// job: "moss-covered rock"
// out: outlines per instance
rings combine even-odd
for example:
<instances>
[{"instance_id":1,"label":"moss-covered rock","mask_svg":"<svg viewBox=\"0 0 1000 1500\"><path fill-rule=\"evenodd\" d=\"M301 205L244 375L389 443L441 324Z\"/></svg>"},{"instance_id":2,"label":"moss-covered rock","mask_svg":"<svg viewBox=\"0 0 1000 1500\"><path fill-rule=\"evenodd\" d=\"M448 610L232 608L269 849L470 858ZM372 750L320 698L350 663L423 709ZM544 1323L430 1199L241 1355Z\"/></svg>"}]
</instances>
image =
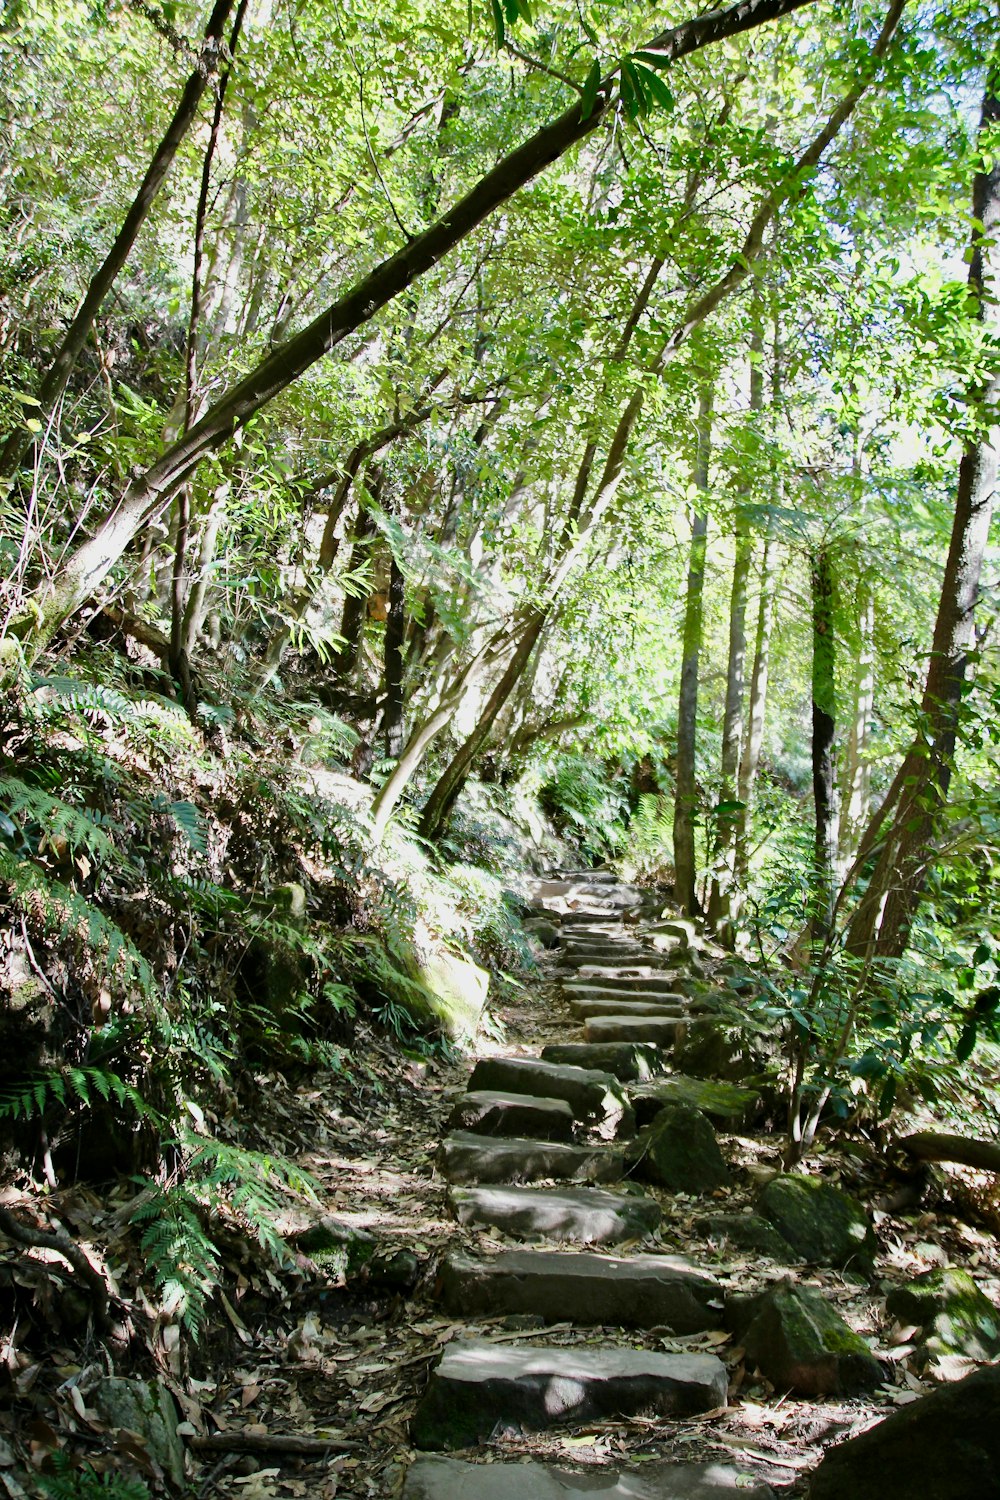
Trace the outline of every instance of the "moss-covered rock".
<instances>
[{"instance_id":1,"label":"moss-covered rock","mask_svg":"<svg viewBox=\"0 0 1000 1500\"><path fill-rule=\"evenodd\" d=\"M295 1245L325 1271L340 1281L344 1281L360 1273L372 1259L377 1249L377 1241L373 1236L331 1216L327 1216L296 1237Z\"/></svg>"},{"instance_id":2,"label":"moss-covered rock","mask_svg":"<svg viewBox=\"0 0 1000 1500\"><path fill-rule=\"evenodd\" d=\"M183 1442L177 1431L179 1416L173 1398L166 1388L155 1381L148 1382L111 1377L101 1381L93 1397L93 1404L103 1422L113 1429L121 1429L137 1434L150 1457L178 1490L185 1485L185 1452Z\"/></svg>"},{"instance_id":3,"label":"moss-covered rock","mask_svg":"<svg viewBox=\"0 0 1000 1500\"><path fill-rule=\"evenodd\" d=\"M488 995L489 975L468 957L446 949L423 929L408 941L399 935L394 944L394 957L401 964L406 983L400 985L394 997L408 1010L418 1024L436 1023L453 1041L466 1042L474 1039Z\"/></svg>"},{"instance_id":4,"label":"moss-covered rock","mask_svg":"<svg viewBox=\"0 0 1000 1500\"><path fill-rule=\"evenodd\" d=\"M908 1286L894 1289L886 1298L887 1311L902 1323L919 1327L921 1331L919 1352L924 1363L935 1366L935 1372L945 1376L966 1372L961 1361L988 1361L1000 1354L1000 1312L979 1288L968 1272L954 1268L934 1269L917 1278Z\"/></svg>"},{"instance_id":5,"label":"moss-covered rock","mask_svg":"<svg viewBox=\"0 0 1000 1500\"><path fill-rule=\"evenodd\" d=\"M880 1367L863 1339L854 1332L816 1289L800 1286L787 1279L755 1296L726 1299L725 1322L745 1347L748 1364L755 1365L777 1387L812 1396L849 1394L876 1387L882 1379Z\"/></svg>"},{"instance_id":6,"label":"moss-covered rock","mask_svg":"<svg viewBox=\"0 0 1000 1500\"><path fill-rule=\"evenodd\" d=\"M651 1125L641 1132L627 1152L626 1160L635 1176L673 1191L697 1194L729 1185L731 1178L718 1144L713 1126L702 1112L688 1104L671 1102L662 1108Z\"/></svg>"},{"instance_id":7,"label":"moss-covered rock","mask_svg":"<svg viewBox=\"0 0 1000 1500\"><path fill-rule=\"evenodd\" d=\"M762 1190L757 1203L758 1210L804 1260L813 1264L834 1266L866 1272L870 1271L876 1248L874 1235L864 1210L858 1202L821 1178L792 1174L776 1177Z\"/></svg>"},{"instance_id":8,"label":"moss-covered rock","mask_svg":"<svg viewBox=\"0 0 1000 1500\"><path fill-rule=\"evenodd\" d=\"M722 1082L674 1074L668 1077L641 1084L631 1092L637 1121L641 1125L648 1124L667 1104L678 1103L688 1104L714 1119L733 1122L745 1123L750 1120L759 1102L759 1095L753 1090Z\"/></svg>"},{"instance_id":9,"label":"moss-covered rock","mask_svg":"<svg viewBox=\"0 0 1000 1500\"><path fill-rule=\"evenodd\" d=\"M797 1258L795 1253L775 1228L758 1214L721 1214L702 1217L696 1221L694 1227L697 1233L716 1241L727 1241L733 1248L764 1255L783 1264L787 1264Z\"/></svg>"},{"instance_id":10,"label":"moss-covered rock","mask_svg":"<svg viewBox=\"0 0 1000 1500\"><path fill-rule=\"evenodd\" d=\"M677 1066L693 1076L740 1083L762 1072L767 1064L766 1055L757 1038L738 1023L719 1017L705 1017L691 1022L675 1056Z\"/></svg>"}]
</instances>

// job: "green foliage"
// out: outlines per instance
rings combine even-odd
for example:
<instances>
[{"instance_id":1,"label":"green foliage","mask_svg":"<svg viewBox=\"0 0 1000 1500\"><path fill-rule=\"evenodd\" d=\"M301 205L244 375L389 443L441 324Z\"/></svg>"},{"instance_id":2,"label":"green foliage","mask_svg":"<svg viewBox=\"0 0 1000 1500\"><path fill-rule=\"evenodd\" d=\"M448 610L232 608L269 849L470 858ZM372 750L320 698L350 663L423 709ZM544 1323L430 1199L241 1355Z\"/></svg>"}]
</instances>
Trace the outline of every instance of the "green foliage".
<instances>
[{"instance_id":1,"label":"green foliage","mask_svg":"<svg viewBox=\"0 0 1000 1500\"><path fill-rule=\"evenodd\" d=\"M40 1075L15 1088L8 1087L0 1089L0 1118L25 1119L43 1116L56 1104L67 1110L78 1103L90 1109L96 1096L106 1102L114 1102L137 1120L161 1123L158 1114L146 1101L135 1087L123 1080L115 1072L92 1066L66 1068L59 1072Z\"/></svg>"},{"instance_id":2,"label":"green foliage","mask_svg":"<svg viewBox=\"0 0 1000 1500\"><path fill-rule=\"evenodd\" d=\"M540 790L540 802L559 834L576 844L584 856L599 859L614 854L621 845L625 830L627 795L623 784L612 781L603 767L580 755L563 754L553 758Z\"/></svg>"},{"instance_id":3,"label":"green foliage","mask_svg":"<svg viewBox=\"0 0 1000 1500\"><path fill-rule=\"evenodd\" d=\"M52 1472L38 1474L38 1485L49 1500L149 1500L150 1492L148 1486L141 1480L113 1469L98 1473L88 1463L74 1468L66 1454L58 1452L51 1457Z\"/></svg>"},{"instance_id":4,"label":"green foliage","mask_svg":"<svg viewBox=\"0 0 1000 1500\"><path fill-rule=\"evenodd\" d=\"M625 874L631 879L650 881L662 879L672 866L673 830L673 805L671 799L656 793L641 794L628 822L626 837L616 859Z\"/></svg>"},{"instance_id":5,"label":"green foliage","mask_svg":"<svg viewBox=\"0 0 1000 1500\"><path fill-rule=\"evenodd\" d=\"M203 1327L207 1304L219 1280L221 1259L210 1230L213 1219L228 1220L249 1234L277 1267L286 1268L291 1263L286 1244L273 1226L289 1193L315 1201L318 1186L309 1174L281 1156L250 1151L213 1138L187 1134L182 1143L184 1154L184 1181L167 1185L141 1179L142 1191L129 1212L132 1222L142 1227L140 1245L166 1314L180 1322L196 1340Z\"/></svg>"}]
</instances>

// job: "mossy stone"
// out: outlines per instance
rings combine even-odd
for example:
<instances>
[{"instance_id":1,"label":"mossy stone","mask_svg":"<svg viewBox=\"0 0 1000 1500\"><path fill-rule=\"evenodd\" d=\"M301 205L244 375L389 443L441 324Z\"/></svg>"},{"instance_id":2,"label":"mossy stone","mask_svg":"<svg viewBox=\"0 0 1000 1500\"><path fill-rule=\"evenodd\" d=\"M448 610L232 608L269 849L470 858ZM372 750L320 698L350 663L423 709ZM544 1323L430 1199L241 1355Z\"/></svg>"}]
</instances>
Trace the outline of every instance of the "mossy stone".
<instances>
[{"instance_id":1,"label":"mossy stone","mask_svg":"<svg viewBox=\"0 0 1000 1500\"><path fill-rule=\"evenodd\" d=\"M858 1202L821 1178L790 1174L776 1177L762 1190L757 1202L758 1210L808 1263L870 1272L876 1248L876 1241L864 1210Z\"/></svg>"},{"instance_id":2,"label":"mossy stone","mask_svg":"<svg viewBox=\"0 0 1000 1500\"><path fill-rule=\"evenodd\" d=\"M980 1289L967 1271L954 1268L934 1269L917 1278L908 1286L894 1289L886 1299L887 1311L902 1323L918 1325L922 1330L921 1353L927 1362L952 1356L981 1361L992 1360L1000 1351L1000 1311Z\"/></svg>"},{"instance_id":3,"label":"mossy stone","mask_svg":"<svg viewBox=\"0 0 1000 1500\"><path fill-rule=\"evenodd\" d=\"M687 1073L698 1077L738 1083L759 1074L766 1065L766 1058L753 1036L741 1028L718 1017L705 1017L691 1022L675 1055L676 1065Z\"/></svg>"},{"instance_id":4,"label":"mossy stone","mask_svg":"<svg viewBox=\"0 0 1000 1500\"><path fill-rule=\"evenodd\" d=\"M148 1382L112 1377L101 1381L94 1394L94 1405L101 1419L111 1428L122 1429L138 1434L151 1458L165 1473L177 1489L185 1486L185 1452L183 1442L177 1431L179 1417L172 1395L156 1381Z\"/></svg>"},{"instance_id":5,"label":"mossy stone","mask_svg":"<svg viewBox=\"0 0 1000 1500\"><path fill-rule=\"evenodd\" d=\"M719 1081L688 1077L680 1073L645 1084L634 1090L632 1096L637 1118L640 1124L648 1123L665 1105L675 1103L687 1104L716 1120L745 1122L750 1118L759 1102L759 1096L754 1090Z\"/></svg>"},{"instance_id":6,"label":"mossy stone","mask_svg":"<svg viewBox=\"0 0 1000 1500\"><path fill-rule=\"evenodd\" d=\"M761 1254L785 1264L795 1257L789 1245L772 1225L757 1214L719 1214L700 1218L695 1223L695 1231L713 1240L725 1240L736 1249Z\"/></svg>"},{"instance_id":7,"label":"mossy stone","mask_svg":"<svg viewBox=\"0 0 1000 1500\"><path fill-rule=\"evenodd\" d=\"M377 1242L373 1236L332 1217L328 1216L296 1237L296 1246L325 1271L339 1279L345 1280L356 1275L363 1270L375 1254Z\"/></svg>"},{"instance_id":8,"label":"mossy stone","mask_svg":"<svg viewBox=\"0 0 1000 1500\"><path fill-rule=\"evenodd\" d=\"M876 1387L882 1379L880 1367L863 1339L854 1332L816 1289L796 1285L791 1279L787 1279L756 1296L727 1299L725 1311L726 1326L735 1332L746 1349L747 1362L757 1366L776 1387L811 1396L844 1395Z\"/></svg>"},{"instance_id":9,"label":"mossy stone","mask_svg":"<svg viewBox=\"0 0 1000 1500\"><path fill-rule=\"evenodd\" d=\"M705 1114L686 1103L670 1103L662 1108L651 1125L639 1134L627 1152L626 1161L636 1176L672 1191L697 1194L730 1185L731 1178L717 1141L715 1131Z\"/></svg>"}]
</instances>

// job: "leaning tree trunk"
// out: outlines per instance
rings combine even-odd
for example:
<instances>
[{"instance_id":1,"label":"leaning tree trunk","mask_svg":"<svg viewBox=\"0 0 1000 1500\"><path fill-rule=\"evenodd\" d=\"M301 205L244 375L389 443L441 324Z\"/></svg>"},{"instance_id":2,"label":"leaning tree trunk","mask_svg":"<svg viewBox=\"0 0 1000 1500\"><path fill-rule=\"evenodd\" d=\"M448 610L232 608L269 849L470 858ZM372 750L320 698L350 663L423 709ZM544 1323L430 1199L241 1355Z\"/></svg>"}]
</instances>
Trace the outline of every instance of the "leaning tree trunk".
<instances>
[{"instance_id":1,"label":"leaning tree trunk","mask_svg":"<svg viewBox=\"0 0 1000 1500\"><path fill-rule=\"evenodd\" d=\"M201 99L217 66L223 43L223 33L236 0L216 0L207 23L196 63L165 134L155 152L138 191L105 260L95 274L38 391L38 405L31 410L35 420L45 425L53 414L102 305L122 269L168 173L177 151L195 120ZM21 425L9 434L0 455L0 478L11 478L32 444L32 432Z\"/></svg>"},{"instance_id":2,"label":"leaning tree trunk","mask_svg":"<svg viewBox=\"0 0 1000 1500\"><path fill-rule=\"evenodd\" d=\"M954 519L921 711L921 734L908 753L893 785L894 810L875 815L873 835L862 838L860 858L878 850L877 860L867 888L846 930L845 948L856 957L873 960L898 958L904 950L921 897L953 769L961 699L967 675L983 555L988 540L997 475L997 455L993 437L1000 379L994 356L993 375L968 394L967 415L978 422L979 436L968 443L960 463ZM1000 159L989 144L1000 126L1000 59L993 57L981 112L980 135L987 161L974 180L969 291L977 320L994 340L1000 332L996 238L1000 228Z\"/></svg>"},{"instance_id":3,"label":"leaning tree trunk","mask_svg":"<svg viewBox=\"0 0 1000 1500\"><path fill-rule=\"evenodd\" d=\"M745 738L740 762L739 793L740 810L734 858L736 882L740 888L745 888L749 872L753 801L763 742L766 713L771 640L775 608L775 544L769 537L765 542L761 564L760 591Z\"/></svg>"},{"instance_id":4,"label":"leaning tree trunk","mask_svg":"<svg viewBox=\"0 0 1000 1500\"><path fill-rule=\"evenodd\" d=\"M384 671L385 699L382 721L386 757L390 759L397 759L402 749L404 733L405 694L404 689L404 645L406 629L405 594L405 578L394 552L391 561L384 643Z\"/></svg>"},{"instance_id":5,"label":"leaning tree trunk","mask_svg":"<svg viewBox=\"0 0 1000 1500\"><path fill-rule=\"evenodd\" d=\"M359 507L352 535L352 546L348 570L353 580L350 592L345 595L339 634L342 642L333 660L333 674L344 680L353 674L358 663L368 595L362 588L361 580L371 549L371 540L375 531L375 523L366 505L362 503Z\"/></svg>"},{"instance_id":6,"label":"leaning tree trunk","mask_svg":"<svg viewBox=\"0 0 1000 1500\"><path fill-rule=\"evenodd\" d=\"M223 446L236 430L442 259L520 188L592 132L610 110L614 99L614 76L602 80L589 110L579 100L502 160L440 218L376 268L292 338L277 347L208 410L198 422L132 482L97 532L66 558L60 568L10 624L7 632L33 650L41 649L68 618L95 593L141 528L153 518L208 454ZM906 0L893 0L879 36L856 82L807 148L762 203L727 274L689 308L673 335L674 348L744 281L778 208L800 187L864 95L890 43ZM728 9L706 13L656 36L651 45L665 63L794 11L811 0L740 0Z\"/></svg>"},{"instance_id":7,"label":"leaning tree trunk","mask_svg":"<svg viewBox=\"0 0 1000 1500\"><path fill-rule=\"evenodd\" d=\"M875 657L874 641L875 603L871 576L864 570L857 582L857 621L858 645L855 672L853 711L845 757L838 865L842 873L853 858L861 832L867 821L870 803L870 768L867 757L871 721L874 705L874 679Z\"/></svg>"},{"instance_id":8,"label":"leaning tree trunk","mask_svg":"<svg viewBox=\"0 0 1000 1500\"><path fill-rule=\"evenodd\" d=\"M708 488L714 393L713 379L708 375L702 379L696 428L696 452L691 481L697 495L692 523L682 642L682 656L677 731L673 836L675 875L675 898L684 913L692 915L699 909L696 893L695 822L697 803L696 774L696 730L700 652L701 648L707 525L704 503Z\"/></svg>"}]
</instances>

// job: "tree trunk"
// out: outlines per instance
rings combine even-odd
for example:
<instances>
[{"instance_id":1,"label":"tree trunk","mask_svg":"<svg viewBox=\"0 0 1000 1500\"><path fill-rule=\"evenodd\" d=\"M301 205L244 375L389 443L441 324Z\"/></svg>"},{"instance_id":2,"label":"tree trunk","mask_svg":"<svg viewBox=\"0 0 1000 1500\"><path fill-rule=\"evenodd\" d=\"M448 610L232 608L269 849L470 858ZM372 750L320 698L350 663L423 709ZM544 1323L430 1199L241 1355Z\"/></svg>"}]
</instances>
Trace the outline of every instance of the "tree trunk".
<instances>
[{"instance_id":1,"label":"tree trunk","mask_svg":"<svg viewBox=\"0 0 1000 1500\"><path fill-rule=\"evenodd\" d=\"M703 501L708 489L714 396L714 378L706 375L702 380L696 428L696 452L691 482L698 495L692 522L682 644L682 656L677 729L673 833L675 880L675 899L685 914L693 915L700 909L696 894L695 821L697 802L696 775L696 748L699 665L702 633L703 603L707 523Z\"/></svg>"},{"instance_id":2,"label":"tree trunk","mask_svg":"<svg viewBox=\"0 0 1000 1500\"><path fill-rule=\"evenodd\" d=\"M854 856L858 840L868 818L870 799L870 769L866 757L874 699L874 671L875 661L874 638L874 592L870 576L864 571L857 583L858 649L854 685L853 711L845 759L838 865L841 875Z\"/></svg>"},{"instance_id":3,"label":"tree trunk","mask_svg":"<svg viewBox=\"0 0 1000 1500\"><path fill-rule=\"evenodd\" d=\"M612 106L613 78L601 82L592 108L585 114L579 100L496 165L464 197L423 232L372 271L295 336L273 350L249 374L215 403L192 429L131 484L97 533L70 555L11 626L9 632L37 650L95 592L139 530L191 474L205 455L223 445L240 425L287 388L317 360L335 348L460 243L502 203L594 129ZM691 304L672 337L672 349L680 346L692 329L744 280L778 209L812 171L865 92L895 30L905 0L893 0L886 21L856 83L803 154L761 205L728 272L713 289ZM709 12L658 35L650 45L667 62L801 8L811 0L740 0L724 12Z\"/></svg>"},{"instance_id":4,"label":"tree trunk","mask_svg":"<svg viewBox=\"0 0 1000 1500\"><path fill-rule=\"evenodd\" d=\"M385 702L382 723L387 759L397 759L403 746L405 701L404 688L404 644L406 628L405 597L405 579L394 553L391 560L384 645Z\"/></svg>"},{"instance_id":5,"label":"tree trunk","mask_svg":"<svg viewBox=\"0 0 1000 1500\"><path fill-rule=\"evenodd\" d=\"M838 790L834 754L836 719L836 648L833 613L834 581L829 549L824 545L812 550L810 557L812 612L812 776L815 816L812 892L811 933L814 947L821 947L829 930L833 909L838 838Z\"/></svg>"},{"instance_id":6,"label":"tree trunk","mask_svg":"<svg viewBox=\"0 0 1000 1500\"><path fill-rule=\"evenodd\" d=\"M753 547L743 506L750 494L749 484L745 484L736 509L735 552L730 605L728 665L720 766L720 793L715 816L714 870L709 900L708 921L720 941L729 946L733 938L733 921L738 914L739 896L736 886L735 850L740 820L738 789L745 695L746 611ZM757 280L751 315L749 390L749 409L752 423L764 412L764 340L763 309Z\"/></svg>"},{"instance_id":7,"label":"tree trunk","mask_svg":"<svg viewBox=\"0 0 1000 1500\"><path fill-rule=\"evenodd\" d=\"M967 444L959 469L955 513L921 711L921 734L907 755L891 791L898 798L888 830L884 832L885 814L876 814L874 838L866 831L861 848L865 855L880 847L874 873L846 931L845 946L856 957L876 960L898 958L904 951L921 896L953 767L961 699L966 679L983 556L988 539L997 474L997 454L992 438L995 408L1000 396L999 372L969 394L967 415L977 417L981 436ZM995 337L999 330L996 237L1000 229L1000 160L988 145L1000 124L1000 69L995 62L990 69L981 114L980 137L987 155L987 168L976 173L974 184L969 291L976 319Z\"/></svg>"},{"instance_id":8,"label":"tree trunk","mask_svg":"<svg viewBox=\"0 0 1000 1500\"><path fill-rule=\"evenodd\" d=\"M139 190L101 267L97 270L38 391L38 406L31 409L34 417L44 425L49 422L64 391L96 317L125 262L165 180L178 149L194 121L202 97L217 66L227 22L236 0L216 0L206 26L197 62L188 79L169 126L152 159ZM0 455L0 478L11 478L33 442L31 432L21 425L9 434Z\"/></svg>"},{"instance_id":9,"label":"tree trunk","mask_svg":"<svg viewBox=\"0 0 1000 1500\"><path fill-rule=\"evenodd\" d=\"M333 660L333 674L342 679L350 677L357 668L368 598L359 576L363 573L369 556L371 539L375 531L374 520L363 502L359 507L352 535L352 546L348 570L353 579L352 590L345 595L339 634L342 642Z\"/></svg>"},{"instance_id":10,"label":"tree trunk","mask_svg":"<svg viewBox=\"0 0 1000 1500\"><path fill-rule=\"evenodd\" d=\"M752 819L752 806L763 741L768 685L770 646L774 615L775 544L769 537L765 542L762 556L760 590L746 730L740 765L739 788L740 809L734 860L736 884L745 889L749 871L749 847Z\"/></svg>"}]
</instances>

